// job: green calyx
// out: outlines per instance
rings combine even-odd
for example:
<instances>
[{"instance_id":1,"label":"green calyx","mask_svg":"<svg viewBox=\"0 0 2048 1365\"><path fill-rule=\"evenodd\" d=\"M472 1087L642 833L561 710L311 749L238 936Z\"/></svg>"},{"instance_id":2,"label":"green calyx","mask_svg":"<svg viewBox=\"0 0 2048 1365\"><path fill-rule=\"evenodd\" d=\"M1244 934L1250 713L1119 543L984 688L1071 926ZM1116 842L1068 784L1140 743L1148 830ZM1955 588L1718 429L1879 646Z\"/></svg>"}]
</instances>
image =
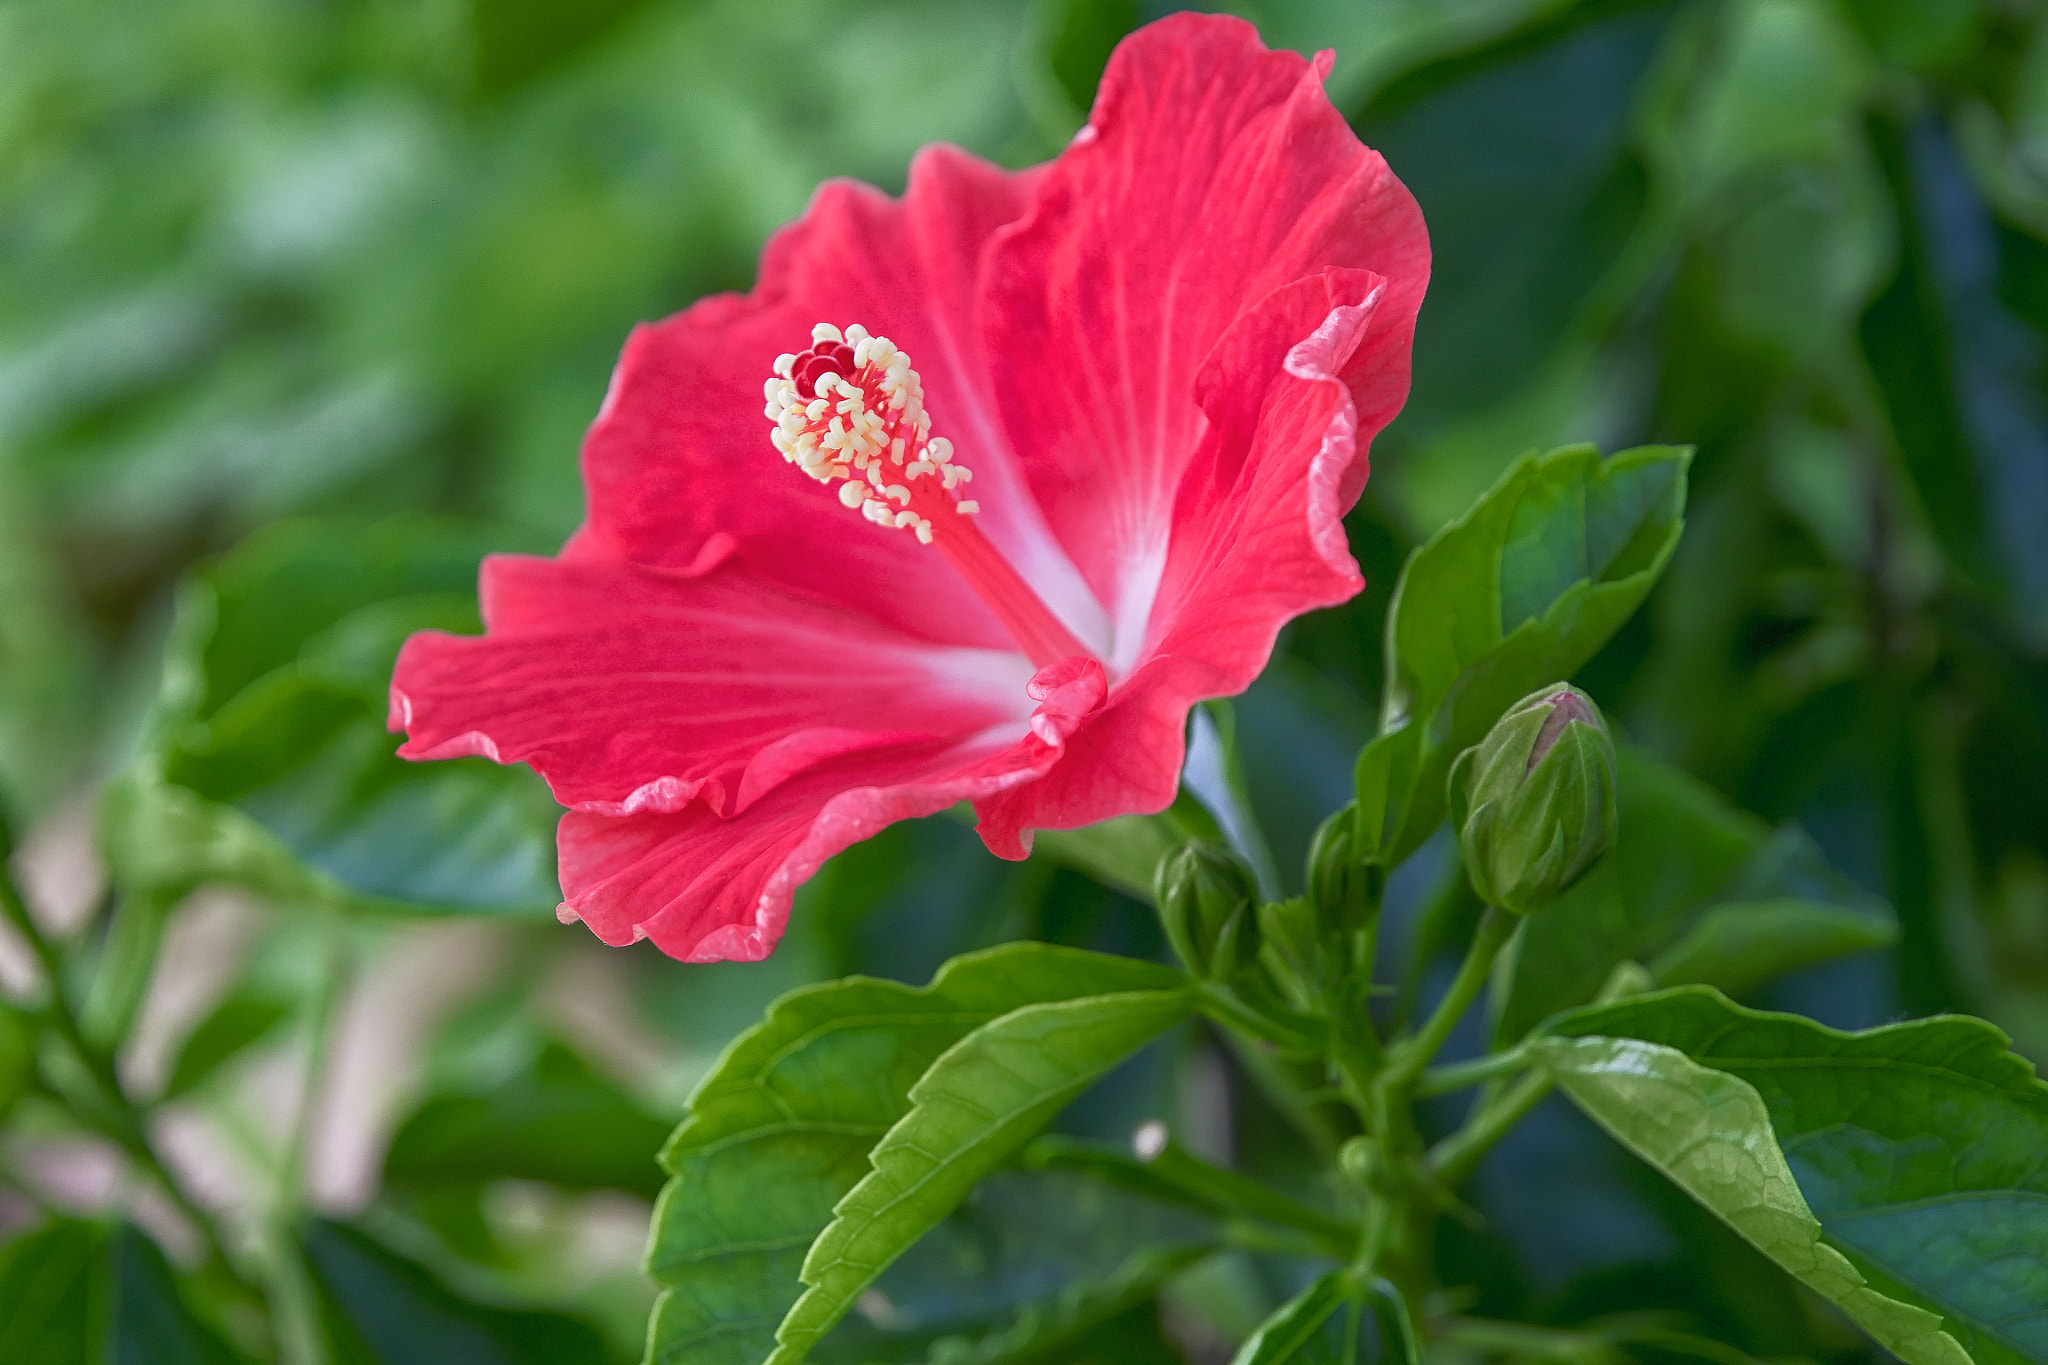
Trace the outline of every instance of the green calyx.
<instances>
[{"instance_id":1,"label":"green calyx","mask_svg":"<svg viewBox=\"0 0 2048 1365\"><path fill-rule=\"evenodd\" d=\"M1447 797L1473 888L1484 901L1519 914L1529 914L1556 899L1596 864L1614 842L1617 820L1614 744L1605 719L1587 694L1564 684L1541 688L1508 710L1479 744L1461 754L1449 774Z\"/></svg>"},{"instance_id":2,"label":"green calyx","mask_svg":"<svg viewBox=\"0 0 2048 1365\"><path fill-rule=\"evenodd\" d=\"M1339 810L1321 824L1312 841L1307 858L1308 897L1327 926L1341 934L1368 928L1377 914L1384 877L1379 864L1362 861L1357 854L1357 809L1355 801Z\"/></svg>"},{"instance_id":3,"label":"green calyx","mask_svg":"<svg viewBox=\"0 0 2048 1365\"><path fill-rule=\"evenodd\" d=\"M1160 861L1155 876L1155 895L1167 939L1187 969L1197 977L1226 981L1258 954L1257 887L1253 872L1242 860L1220 845L1197 840L1188 842Z\"/></svg>"}]
</instances>

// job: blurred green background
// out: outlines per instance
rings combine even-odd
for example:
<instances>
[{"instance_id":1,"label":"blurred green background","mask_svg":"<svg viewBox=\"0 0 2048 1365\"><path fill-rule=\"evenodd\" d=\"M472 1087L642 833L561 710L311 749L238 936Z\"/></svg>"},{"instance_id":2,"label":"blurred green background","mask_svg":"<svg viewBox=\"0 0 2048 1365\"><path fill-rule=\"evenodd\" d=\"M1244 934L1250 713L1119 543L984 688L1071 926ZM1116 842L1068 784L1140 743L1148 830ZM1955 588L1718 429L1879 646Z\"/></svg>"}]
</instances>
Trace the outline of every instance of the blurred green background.
<instances>
[{"instance_id":1,"label":"blurred green background","mask_svg":"<svg viewBox=\"0 0 2048 1365\"><path fill-rule=\"evenodd\" d=\"M88 1006L123 1050L124 1073L202 1165L225 1143L219 1201L258 1236L308 1212L337 1216L308 1245L334 1313L411 1284L428 1307L518 1334L471 1302L540 1302L598 1324L564 1359L631 1358L649 1293L634 1269L659 1140L718 1047L788 985L857 970L919 982L949 954L1020 935L1157 953L1149 910L1055 863L998 864L956 820L901 825L840 857L803 893L786 946L763 966L685 967L554 925L550 804L528 775L468 762L412 770L390 758L380 700L391 651L409 628L473 621L473 566L484 548L553 549L581 517L574 453L628 327L750 280L759 243L832 174L898 189L916 146L946 139L1012 166L1048 158L1078 127L1113 42L1172 6L1080 0L587 0L5 0L0 5L0 789L40 911L93 967ZM1348 797L1351 756L1375 726L1382 613L1402 557L1531 446L1695 442L1689 533L1652 602L1580 677L1624 730L1771 823L1797 821L1853 880L1897 909L1899 944L1783 978L1753 998L1846 1027L1952 1008L1985 1014L2048 1063L2048 34L2031 0L1268 0L1237 6L1273 45L1338 52L1329 94L1422 202L1436 255L1408 410L1380 440L1350 534L1371 585L1358 601L1298 622L1236 716L1251 792L1279 866L1294 883L1314 824ZM1481 1181L1491 1231L1460 1250L1493 1310L1568 1322L1615 1310L1666 1309L1755 1355L1850 1358L1868 1349L1590 1132L1555 1113ZM1212 1051L1190 1048L1091 1096L1069 1126L1114 1135L1162 1107L1217 1119L1243 1164L1286 1163ZM29 1093L3 1130L10 1180L97 1209L59 1106ZM1256 1271L1182 1287L1180 1351L1261 1312ZM39 1226L26 1201L4 1195L0 1238ZM302 1090L315 1098L296 1127L255 1118Z\"/></svg>"}]
</instances>

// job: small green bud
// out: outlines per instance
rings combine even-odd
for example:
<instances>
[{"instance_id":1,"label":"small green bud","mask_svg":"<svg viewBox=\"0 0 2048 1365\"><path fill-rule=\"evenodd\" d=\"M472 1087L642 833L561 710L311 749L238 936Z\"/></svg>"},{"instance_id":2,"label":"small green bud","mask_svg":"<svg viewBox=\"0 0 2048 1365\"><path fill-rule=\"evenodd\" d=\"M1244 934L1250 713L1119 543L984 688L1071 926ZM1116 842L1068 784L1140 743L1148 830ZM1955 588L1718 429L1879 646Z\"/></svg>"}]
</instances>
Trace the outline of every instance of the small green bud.
<instances>
[{"instance_id":1,"label":"small green bud","mask_svg":"<svg viewBox=\"0 0 2048 1365\"><path fill-rule=\"evenodd\" d=\"M1327 925L1335 932L1348 933L1367 927L1377 910L1383 874L1377 864L1362 863L1355 856L1357 808L1353 802L1330 816L1315 833L1307 856L1307 882L1310 899Z\"/></svg>"},{"instance_id":2,"label":"small green bud","mask_svg":"<svg viewBox=\"0 0 2048 1365\"><path fill-rule=\"evenodd\" d=\"M1256 955L1258 948L1256 883L1251 869L1227 849L1202 841L1191 841L1161 860L1155 875L1155 895L1168 941L1190 972L1209 979L1226 980Z\"/></svg>"},{"instance_id":3,"label":"small green bud","mask_svg":"<svg viewBox=\"0 0 2048 1365\"><path fill-rule=\"evenodd\" d=\"M1592 699L1576 689L1559 683L1532 693L1505 713L1481 743L1460 755L1449 775L1448 798L1472 885L1483 901L1527 915L1556 899L1604 855L1614 840L1617 821L1614 745L1606 723Z\"/></svg>"},{"instance_id":4,"label":"small green bud","mask_svg":"<svg viewBox=\"0 0 2048 1365\"><path fill-rule=\"evenodd\" d=\"M1261 935L1260 962L1267 980L1293 1010L1312 1014L1322 1012L1333 984L1331 960L1317 909L1306 897L1299 897L1260 906L1259 919Z\"/></svg>"}]
</instances>

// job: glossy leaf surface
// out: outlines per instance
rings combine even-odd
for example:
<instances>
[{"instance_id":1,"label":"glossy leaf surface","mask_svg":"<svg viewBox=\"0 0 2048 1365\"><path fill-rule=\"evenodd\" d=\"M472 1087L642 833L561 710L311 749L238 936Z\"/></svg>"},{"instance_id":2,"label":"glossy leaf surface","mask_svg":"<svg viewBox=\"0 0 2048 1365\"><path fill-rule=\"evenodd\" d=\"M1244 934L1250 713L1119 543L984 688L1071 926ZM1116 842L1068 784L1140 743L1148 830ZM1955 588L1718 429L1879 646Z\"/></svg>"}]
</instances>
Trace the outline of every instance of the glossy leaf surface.
<instances>
[{"instance_id":1,"label":"glossy leaf surface","mask_svg":"<svg viewBox=\"0 0 2048 1365\"><path fill-rule=\"evenodd\" d=\"M1019 943L953 960L923 989L859 977L796 991L774 1004L763 1023L738 1038L692 1096L690 1112L661 1155L672 1177L657 1206L647 1268L666 1288L650 1329L650 1359L663 1365L752 1365L776 1348L775 1328L804 1291L798 1275L813 1242L833 1219L835 1206L869 1173L868 1153L910 1109L912 1087L946 1051L980 1026L1025 1006L1098 994L1176 991L1185 978L1156 964L1034 943Z\"/></svg>"},{"instance_id":2,"label":"glossy leaf surface","mask_svg":"<svg viewBox=\"0 0 2048 1365\"><path fill-rule=\"evenodd\" d=\"M1696 986L1566 1015L1553 1028L1580 1041L1546 1038L1536 1045L1544 1062L1589 1113L1807 1282L1837 1300L1887 1345L1913 1361L1960 1360L1964 1348L1981 1363L2048 1360L2048 1116L2048 1089L1993 1026L1965 1017L1938 1017L1849 1034L1798 1017L1747 1010ZM1927 1311L1925 1320L1878 1306L1867 1295L1903 1300ZM1839 1274L1852 1264L1871 1287L1860 1292ZM1960 1349L1933 1335L1936 1315Z\"/></svg>"},{"instance_id":3,"label":"glossy leaf surface","mask_svg":"<svg viewBox=\"0 0 2048 1365\"><path fill-rule=\"evenodd\" d=\"M910 1090L911 1107L869 1154L872 1170L833 1209L833 1220L813 1245L801 1269L807 1289L777 1330L772 1365L794 1365L890 1263L956 1206L979 1179L1017 1151L1090 1082L1189 1015L1195 1002L1191 990L1125 991L1025 1006L982 1025L948 1050Z\"/></svg>"}]
</instances>

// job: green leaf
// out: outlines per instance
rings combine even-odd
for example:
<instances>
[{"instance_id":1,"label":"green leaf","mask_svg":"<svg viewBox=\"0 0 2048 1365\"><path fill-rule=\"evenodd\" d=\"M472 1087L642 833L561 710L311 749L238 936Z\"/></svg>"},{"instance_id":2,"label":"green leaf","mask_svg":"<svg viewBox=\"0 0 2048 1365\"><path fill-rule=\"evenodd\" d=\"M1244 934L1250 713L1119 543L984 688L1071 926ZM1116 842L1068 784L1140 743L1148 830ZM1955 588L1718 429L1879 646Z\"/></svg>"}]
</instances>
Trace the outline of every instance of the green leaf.
<instances>
[{"instance_id":1,"label":"green leaf","mask_svg":"<svg viewBox=\"0 0 2048 1365\"><path fill-rule=\"evenodd\" d=\"M4 1002L0 1002L0 1122L4 1120L33 1082L35 1061L35 1030L30 1020Z\"/></svg>"},{"instance_id":2,"label":"green leaf","mask_svg":"<svg viewBox=\"0 0 2048 1365\"><path fill-rule=\"evenodd\" d=\"M1680 940L1656 956L1649 966L1653 977L1660 984L1705 984L1732 995L1742 995L1787 972L1849 954L1886 947L1897 940L1897 928L1888 916L1797 898L1785 897L1719 904L1704 911Z\"/></svg>"},{"instance_id":3,"label":"green leaf","mask_svg":"<svg viewBox=\"0 0 2048 1365\"><path fill-rule=\"evenodd\" d=\"M0 1358L19 1365L78 1365L96 1355L103 1337L107 1295L102 1254L103 1230L95 1225L67 1220L56 1222L0 1246L0 1302L9 1308L0 1318Z\"/></svg>"},{"instance_id":4,"label":"green leaf","mask_svg":"<svg viewBox=\"0 0 2048 1365\"><path fill-rule=\"evenodd\" d=\"M868 1174L868 1152L910 1108L910 1089L941 1055L975 1029L1025 1005L1119 992L1175 990L1186 980L1180 973L1156 964L1034 943L1018 943L953 959L923 989L859 977L797 990L774 1004L763 1022L734 1041L691 1098L690 1111L660 1156L672 1177L656 1206L648 1272L666 1287L650 1328L649 1360L657 1365L755 1365L775 1347L775 1328L803 1291L799 1275L808 1248L833 1218L834 1206Z\"/></svg>"},{"instance_id":5,"label":"green leaf","mask_svg":"<svg viewBox=\"0 0 2048 1365\"><path fill-rule=\"evenodd\" d=\"M1592 446L1573 446L1518 461L1464 517L1448 525L1409 558L1396 587L1387 622L1387 670L1381 733L1360 755L1356 777L1360 808L1359 849L1390 868L1411 853L1444 817L1444 776L1457 753L1479 740L1506 707L1538 686L1571 676L1643 601L1681 535L1688 449L1641 447L1603 459Z\"/></svg>"},{"instance_id":6,"label":"green leaf","mask_svg":"<svg viewBox=\"0 0 2048 1365\"><path fill-rule=\"evenodd\" d=\"M115 878L126 888L178 892L204 881L227 881L275 898L375 908L505 913L540 912L560 899L553 868L553 826L559 812L534 774L476 758L416 765L396 758L397 739L386 731L386 694L392 661L407 634L422 628L476 630L473 584L483 539L432 525L401 522L372 527L296 522L262 533L183 586L145 749L102 800L102 837Z\"/></svg>"},{"instance_id":7,"label":"green leaf","mask_svg":"<svg viewBox=\"0 0 2048 1365\"><path fill-rule=\"evenodd\" d=\"M1107 1321L1152 1299L1162 1282L1216 1249L1221 1234L1214 1220L1134 1195L1072 1171L1006 1170L984 1179L958 1208L893 1264L814 1351L814 1359L831 1362L924 1361L932 1365L1003 1365L1077 1356L1073 1344Z\"/></svg>"},{"instance_id":8,"label":"green leaf","mask_svg":"<svg viewBox=\"0 0 2048 1365\"><path fill-rule=\"evenodd\" d=\"M1647 206L1645 172L1631 145L1634 111L1671 15L1667 6L1534 6L1544 17L1527 26L1513 23L1511 7L1493 7L1487 43L1472 33L1423 37L1404 68L1358 115L1359 131L1413 191L1431 227L1432 289L1416 332L1413 410L1425 430L1499 404L1530 381L1586 309L1588 297L1615 269ZM1373 41L1391 41L1406 15L1448 25L1457 12L1438 5L1373 13L1358 43L1337 45L1348 60Z\"/></svg>"},{"instance_id":9,"label":"green leaf","mask_svg":"<svg viewBox=\"0 0 2048 1365\"><path fill-rule=\"evenodd\" d=\"M1093 1080L1189 1015L1196 1000L1191 990L1182 989L1121 992L1024 1006L976 1029L940 1057L910 1091L911 1108L870 1152L871 1172L833 1209L834 1219L812 1246L801 1271L807 1288L778 1329L770 1365L794 1365L888 1265L962 1200L977 1181L1018 1150Z\"/></svg>"},{"instance_id":10,"label":"green leaf","mask_svg":"<svg viewBox=\"0 0 2048 1365\"><path fill-rule=\"evenodd\" d=\"M1355 1287L1347 1271L1330 1271L1272 1313L1240 1347L1231 1365L1338 1365L1344 1335L1356 1336L1360 1311Z\"/></svg>"},{"instance_id":11,"label":"green leaf","mask_svg":"<svg viewBox=\"0 0 2048 1365\"><path fill-rule=\"evenodd\" d=\"M1040 830L1034 836L1033 853L1074 868L1147 904L1152 900L1154 871L1162 857L1178 848L1187 837L1164 816L1126 815L1073 830Z\"/></svg>"},{"instance_id":12,"label":"green leaf","mask_svg":"<svg viewBox=\"0 0 2048 1365\"><path fill-rule=\"evenodd\" d=\"M506 1179L542 1181L571 1188L619 1188L653 1198L662 1178L655 1157L669 1131L667 1125L594 1073L580 1057L557 1043L544 1047L532 1066L485 1095L440 1095L429 1099L405 1121L392 1140L384 1167L387 1184L420 1186Z\"/></svg>"},{"instance_id":13,"label":"green leaf","mask_svg":"<svg viewBox=\"0 0 2048 1365\"><path fill-rule=\"evenodd\" d=\"M333 1365L608 1365L610 1357L598 1333L582 1320L554 1312L500 1308L461 1298L424 1267L402 1257L351 1227L319 1220L307 1227L301 1243L322 1300Z\"/></svg>"},{"instance_id":14,"label":"green leaf","mask_svg":"<svg viewBox=\"0 0 2048 1365\"><path fill-rule=\"evenodd\" d=\"M170 1265L155 1244L131 1224L120 1223L111 1231L107 1248L112 1284L108 1360L114 1365L224 1365L235 1357L221 1340L197 1321L179 1294Z\"/></svg>"},{"instance_id":15,"label":"green leaf","mask_svg":"<svg viewBox=\"0 0 2048 1365\"><path fill-rule=\"evenodd\" d=\"M1912 1362L1961 1360L1964 1348L1982 1365L2048 1359L2048 1127L2048 1090L1991 1024L1947 1015L1856 1033L1834 1031L1801 1017L1745 1010L1706 988L1688 987L1563 1016L1537 1045L1538 1055L1587 1111L1794 1273L1840 1303L1886 1345ZM1885 1307L1896 1299L1918 1308Z\"/></svg>"},{"instance_id":16,"label":"green leaf","mask_svg":"<svg viewBox=\"0 0 2048 1365\"><path fill-rule=\"evenodd\" d=\"M233 995L216 1007L189 1036L180 1050L161 1098L167 1100L186 1094L209 1079L223 1064L262 1039L294 1012L290 1004L265 997Z\"/></svg>"},{"instance_id":17,"label":"green leaf","mask_svg":"<svg viewBox=\"0 0 2048 1365\"><path fill-rule=\"evenodd\" d=\"M1557 1011L1590 1001L1618 962L1649 962L1658 985L1708 984L1739 993L1801 966L1890 943L1898 932L1890 908L1851 885L1797 828L1772 829L1676 767L1637 747L1617 746L1619 830L1615 848L1603 863L1543 914L1531 918L1493 979L1496 1039L1509 1044Z\"/></svg>"},{"instance_id":18,"label":"green leaf","mask_svg":"<svg viewBox=\"0 0 2048 1365\"><path fill-rule=\"evenodd\" d=\"M129 1223L111 1226L67 1219L55 1221L0 1248L0 1359L12 1365L79 1365L103 1361L113 1365L223 1365L236 1358L216 1335L195 1317L179 1292L172 1269L154 1243Z\"/></svg>"}]
</instances>

